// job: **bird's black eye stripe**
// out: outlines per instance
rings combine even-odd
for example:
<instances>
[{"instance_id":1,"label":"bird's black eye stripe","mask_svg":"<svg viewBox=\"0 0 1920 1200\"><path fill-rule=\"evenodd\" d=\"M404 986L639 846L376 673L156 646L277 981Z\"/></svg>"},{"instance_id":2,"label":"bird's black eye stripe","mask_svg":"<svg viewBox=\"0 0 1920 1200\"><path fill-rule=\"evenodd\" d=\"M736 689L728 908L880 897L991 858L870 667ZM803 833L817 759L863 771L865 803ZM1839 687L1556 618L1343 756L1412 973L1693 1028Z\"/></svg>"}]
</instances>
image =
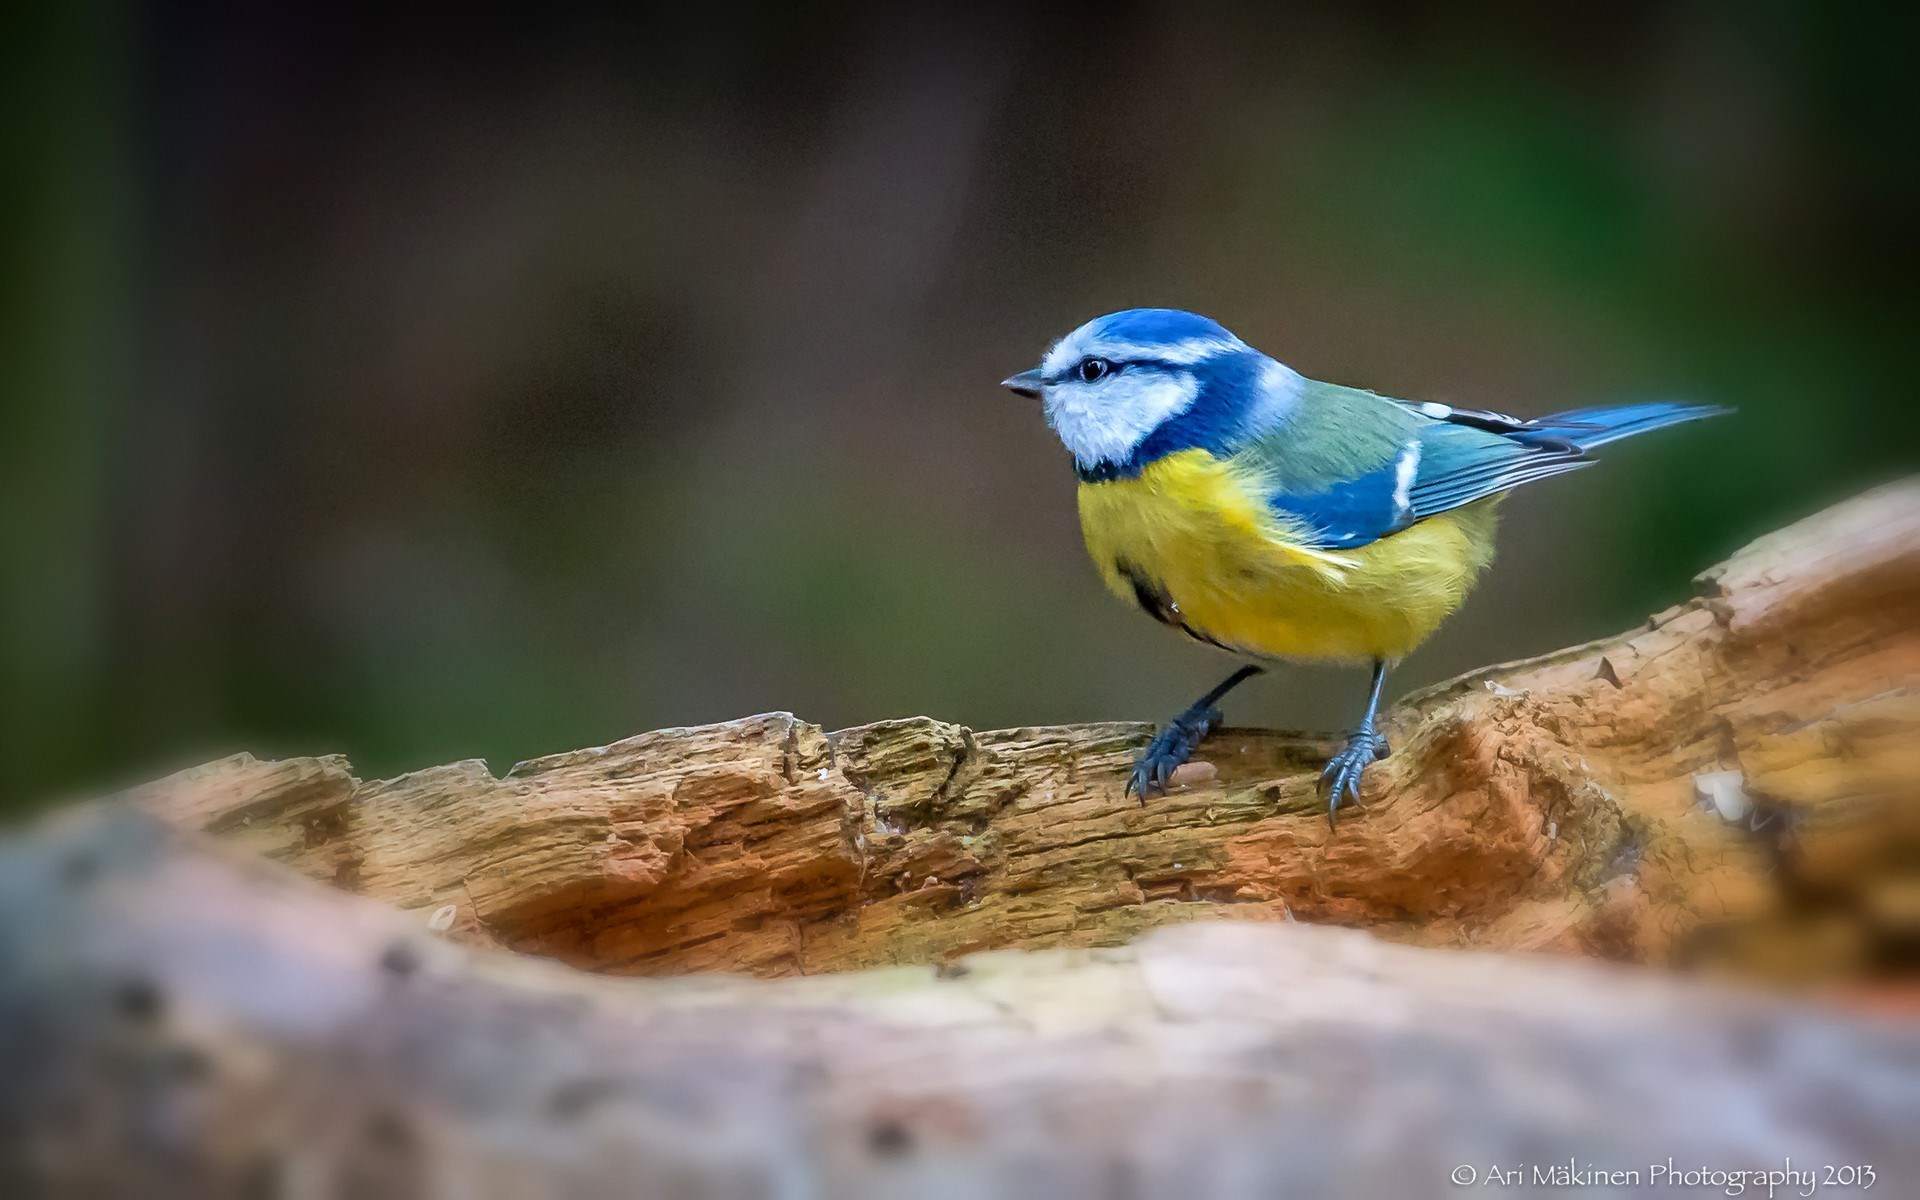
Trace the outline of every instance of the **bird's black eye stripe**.
<instances>
[{"instance_id":1,"label":"bird's black eye stripe","mask_svg":"<svg viewBox=\"0 0 1920 1200\"><path fill-rule=\"evenodd\" d=\"M1089 357L1081 360L1075 369L1076 374L1083 382L1092 383L1104 378L1115 370L1115 364L1106 359L1095 357Z\"/></svg>"}]
</instances>

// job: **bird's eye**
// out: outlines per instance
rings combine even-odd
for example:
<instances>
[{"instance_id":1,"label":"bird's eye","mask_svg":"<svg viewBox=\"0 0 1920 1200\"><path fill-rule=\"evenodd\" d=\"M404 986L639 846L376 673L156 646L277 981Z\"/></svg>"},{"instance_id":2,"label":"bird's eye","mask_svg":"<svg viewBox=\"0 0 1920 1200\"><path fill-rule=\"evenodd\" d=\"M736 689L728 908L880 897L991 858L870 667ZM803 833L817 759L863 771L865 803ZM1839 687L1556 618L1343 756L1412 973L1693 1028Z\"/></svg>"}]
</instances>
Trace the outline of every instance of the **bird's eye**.
<instances>
[{"instance_id":1,"label":"bird's eye","mask_svg":"<svg viewBox=\"0 0 1920 1200\"><path fill-rule=\"evenodd\" d=\"M1096 382L1110 374L1113 369L1113 364L1106 360L1095 357L1089 357L1081 361L1078 365L1077 372L1081 380L1088 383Z\"/></svg>"}]
</instances>

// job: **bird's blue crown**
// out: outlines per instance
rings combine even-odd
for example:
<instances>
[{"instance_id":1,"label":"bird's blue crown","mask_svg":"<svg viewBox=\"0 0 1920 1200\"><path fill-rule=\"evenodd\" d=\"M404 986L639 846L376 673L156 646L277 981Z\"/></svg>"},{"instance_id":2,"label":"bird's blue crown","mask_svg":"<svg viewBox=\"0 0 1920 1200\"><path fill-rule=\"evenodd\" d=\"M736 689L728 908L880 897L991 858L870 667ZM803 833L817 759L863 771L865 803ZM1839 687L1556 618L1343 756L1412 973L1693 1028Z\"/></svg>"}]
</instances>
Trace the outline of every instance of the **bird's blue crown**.
<instances>
[{"instance_id":1,"label":"bird's blue crown","mask_svg":"<svg viewBox=\"0 0 1920 1200\"><path fill-rule=\"evenodd\" d=\"M1248 345L1212 318L1176 309L1144 308L1112 313L1087 322L1051 347L1039 370L1048 420L1073 456L1080 476L1092 480L1130 476L1166 454L1199 447L1224 456L1249 435L1269 428L1282 417L1301 387L1298 375Z\"/></svg>"},{"instance_id":2,"label":"bird's blue crown","mask_svg":"<svg viewBox=\"0 0 1920 1200\"><path fill-rule=\"evenodd\" d=\"M1094 319L1088 326L1097 338L1151 345L1169 346L1196 339L1233 343L1239 341L1229 330L1211 318L1184 310L1159 308L1141 308L1120 311Z\"/></svg>"}]
</instances>

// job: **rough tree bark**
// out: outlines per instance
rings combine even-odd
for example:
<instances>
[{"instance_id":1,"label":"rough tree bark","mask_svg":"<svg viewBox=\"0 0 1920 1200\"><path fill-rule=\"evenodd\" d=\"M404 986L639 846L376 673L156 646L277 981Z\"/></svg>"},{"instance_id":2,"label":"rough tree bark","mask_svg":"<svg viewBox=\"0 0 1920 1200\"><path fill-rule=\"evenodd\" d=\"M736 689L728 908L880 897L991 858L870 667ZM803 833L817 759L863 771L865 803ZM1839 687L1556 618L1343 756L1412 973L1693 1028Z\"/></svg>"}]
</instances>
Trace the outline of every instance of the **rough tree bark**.
<instances>
[{"instance_id":1,"label":"rough tree bark","mask_svg":"<svg viewBox=\"0 0 1920 1200\"><path fill-rule=\"evenodd\" d=\"M1403 942L1571 950L1661 963L1706 956L1755 972L1863 979L1913 946L1920 607L1920 485L1888 487L1761 541L1701 578L1698 595L1618 637L1466 677L1411 698L1391 718L1398 752L1371 775L1365 807L1330 833L1312 786L1324 742L1238 730L1212 740L1173 794L1139 806L1120 792L1144 725L975 732L919 718L827 734L785 714L655 734L524 764L498 779L471 762L364 784L339 759L225 760L46 823L0 852L0 1193L194 1196L1426 1195L1497 1168L1616 1194L1593 1169L1631 1171L1634 1186L1664 1192L1663 1171L1812 1170L1824 1186L1870 1172L1891 1195L1920 1179L1920 1032L1900 1024L1562 958L1409 947L1304 922L1359 924ZM497 949L529 951L611 973L665 974L717 968L786 978L613 979ZM1220 915L1261 919L1158 930L1147 928Z\"/></svg>"},{"instance_id":2,"label":"rough tree bark","mask_svg":"<svg viewBox=\"0 0 1920 1200\"><path fill-rule=\"evenodd\" d=\"M1759 975L1828 979L1868 975L1920 943L1920 797L1920 481L1878 490L1754 543L1696 580L1695 596L1614 637L1463 677L1405 700L1388 719L1396 753L1369 773L1365 805L1330 831L1313 783L1329 742L1301 735L1227 729L1209 740L1172 793L1140 806L1121 795L1125 770L1150 728L1118 724L980 732L922 717L827 733L786 713L651 734L520 764L498 779L476 761L363 783L339 757L260 762L241 755L164 781L139 795L150 811L278 859L303 873L451 924L454 936L610 972L656 974L721 969L773 976L936 960L986 948L1112 945L1159 925L1212 916L1357 925L1407 943L1558 949L1654 963L1705 960Z\"/></svg>"},{"instance_id":3,"label":"rough tree bark","mask_svg":"<svg viewBox=\"0 0 1920 1200\"><path fill-rule=\"evenodd\" d=\"M1870 1170L1882 1195L1908 1195L1920 1169L1920 1033L1588 962L1392 946L1357 931L1215 922L1159 931L1125 948L988 953L953 963L781 980L604 978L531 959L449 945L408 917L121 810L72 816L0 857L0 1194L166 1197L512 1197L1421 1196L1451 1193L1455 1170L1522 1172L1501 1194L1732 1194L1723 1182L1688 1191L1657 1171L1815 1170L1826 1184ZM1634 1172L1617 1187L1592 1172ZM1809 1194L1797 1176L1775 1194Z\"/></svg>"}]
</instances>

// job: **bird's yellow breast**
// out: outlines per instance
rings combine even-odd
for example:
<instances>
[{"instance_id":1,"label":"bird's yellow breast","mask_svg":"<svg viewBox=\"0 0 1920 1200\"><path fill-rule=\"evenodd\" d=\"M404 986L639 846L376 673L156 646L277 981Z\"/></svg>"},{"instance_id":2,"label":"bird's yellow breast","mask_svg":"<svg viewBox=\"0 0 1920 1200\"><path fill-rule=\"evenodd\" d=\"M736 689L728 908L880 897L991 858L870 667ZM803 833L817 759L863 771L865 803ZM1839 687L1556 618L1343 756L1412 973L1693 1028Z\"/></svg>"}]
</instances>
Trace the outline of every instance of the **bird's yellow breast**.
<instances>
[{"instance_id":1,"label":"bird's yellow breast","mask_svg":"<svg viewBox=\"0 0 1920 1200\"><path fill-rule=\"evenodd\" d=\"M1302 533L1269 509L1259 486L1231 463L1196 448L1159 458L1135 477L1080 484L1078 502L1085 544L1111 591L1204 638L1253 655L1328 661L1395 660L1410 652L1459 606L1492 556L1496 497L1444 513L1354 550L1320 551L1306 545Z\"/></svg>"}]
</instances>

